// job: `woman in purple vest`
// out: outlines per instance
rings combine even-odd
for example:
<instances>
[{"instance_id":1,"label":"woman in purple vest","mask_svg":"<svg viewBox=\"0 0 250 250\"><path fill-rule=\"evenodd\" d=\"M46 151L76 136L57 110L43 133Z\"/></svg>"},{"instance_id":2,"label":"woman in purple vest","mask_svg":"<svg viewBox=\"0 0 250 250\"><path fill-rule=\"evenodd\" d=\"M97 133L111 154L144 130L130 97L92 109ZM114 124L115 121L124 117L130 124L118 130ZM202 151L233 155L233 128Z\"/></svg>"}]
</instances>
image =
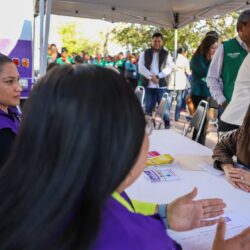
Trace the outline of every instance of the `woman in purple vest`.
<instances>
[{"instance_id":1,"label":"woman in purple vest","mask_svg":"<svg viewBox=\"0 0 250 250\"><path fill-rule=\"evenodd\" d=\"M180 245L176 243L166 234L163 222L159 216L152 214L147 216L136 213L131 201L124 191L130 185L134 182L144 169L149 142L147 133L149 132L139 101L124 79L114 71L92 65L75 66L69 65L63 65L50 70L47 75L40 79L33 90L25 108L22 123L12 155L0 175L0 249L34 250L81 249L107 250L126 249L181 249ZM170 203L166 209L168 222L170 228L181 231L216 223L217 220L208 221L204 219L222 214L225 205L220 199L212 199L192 201L198 191L196 190ZM249 248L249 239L250 229L233 240L225 241L223 235L225 228L224 222L220 222L215 244L213 249L228 249L229 243L237 247L231 249L244 249L239 247L243 240ZM154 213L160 209L156 205Z\"/></svg>"},{"instance_id":2,"label":"woman in purple vest","mask_svg":"<svg viewBox=\"0 0 250 250\"><path fill-rule=\"evenodd\" d=\"M10 58L4 55L0 54L0 169L6 160L8 156L14 140L19 127L20 119L20 115L16 107L19 103L20 94L21 90L21 86L19 84L19 75L17 69L15 65Z\"/></svg>"}]
</instances>

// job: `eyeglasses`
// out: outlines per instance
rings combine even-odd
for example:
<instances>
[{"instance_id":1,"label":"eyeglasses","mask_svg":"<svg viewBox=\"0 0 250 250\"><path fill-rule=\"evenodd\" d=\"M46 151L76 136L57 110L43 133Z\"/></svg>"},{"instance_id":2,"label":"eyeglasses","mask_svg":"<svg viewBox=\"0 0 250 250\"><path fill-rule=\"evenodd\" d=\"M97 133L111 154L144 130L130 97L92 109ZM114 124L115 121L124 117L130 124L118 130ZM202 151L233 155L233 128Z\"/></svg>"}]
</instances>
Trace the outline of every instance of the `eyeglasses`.
<instances>
[{"instance_id":1,"label":"eyeglasses","mask_svg":"<svg viewBox=\"0 0 250 250\"><path fill-rule=\"evenodd\" d=\"M148 136L151 135L152 132L154 127L153 124L152 118L147 116L145 118L146 124L145 128L145 132Z\"/></svg>"}]
</instances>

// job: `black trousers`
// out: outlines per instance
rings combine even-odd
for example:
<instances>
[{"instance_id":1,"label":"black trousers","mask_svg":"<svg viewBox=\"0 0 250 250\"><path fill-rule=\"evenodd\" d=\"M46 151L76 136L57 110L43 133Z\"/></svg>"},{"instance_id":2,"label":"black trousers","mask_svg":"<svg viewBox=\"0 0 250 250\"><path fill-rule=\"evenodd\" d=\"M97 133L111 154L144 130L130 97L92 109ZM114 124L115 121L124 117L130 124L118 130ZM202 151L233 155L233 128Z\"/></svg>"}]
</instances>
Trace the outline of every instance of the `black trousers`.
<instances>
[{"instance_id":1,"label":"black trousers","mask_svg":"<svg viewBox=\"0 0 250 250\"><path fill-rule=\"evenodd\" d=\"M208 122L208 117L206 117L204 121L204 123L202 127L200 135L197 142L203 145L205 145L206 137ZM204 96L201 96L191 95L191 99L194 105L195 109L197 109L198 105L199 104L201 100L206 100L207 102L208 97ZM195 128L193 134L192 138L194 141L198 132Z\"/></svg>"},{"instance_id":2,"label":"black trousers","mask_svg":"<svg viewBox=\"0 0 250 250\"><path fill-rule=\"evenodd\" d=\"M221 120L219 120L218 127L218 131L221 132L226 132L238 129L239 127L238 125L234 125L234 124L227 123Z\"/></svg>"}]
</instances>

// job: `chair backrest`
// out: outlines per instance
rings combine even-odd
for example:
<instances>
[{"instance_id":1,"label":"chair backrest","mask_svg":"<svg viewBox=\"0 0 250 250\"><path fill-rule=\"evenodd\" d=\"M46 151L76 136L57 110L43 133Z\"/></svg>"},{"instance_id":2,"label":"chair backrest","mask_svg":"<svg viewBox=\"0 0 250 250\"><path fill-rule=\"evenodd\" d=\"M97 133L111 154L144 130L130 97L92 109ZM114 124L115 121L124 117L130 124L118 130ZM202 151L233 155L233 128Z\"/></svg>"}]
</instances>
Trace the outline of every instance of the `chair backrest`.
<instances>
[{"instance_id":1,"label":"chair backrest","mask_svg":"<svg viewBox=\"0 0 250 250\"><path fill-rule=\"evenodd\" d=\"M188 128L186 131L185 135L186 135L192 131L194 129L198 130L197 131L197 134L195 140L196 141L198 141L199 135L200 137L201 130L208 112L209 103L207 101L203 100L199 103L199 104L191 120Z\"/></svg>"},{"instance_id":2,"label":"chair backrest","mask_svg":"<svg viewBox=\"0 0 250 250\"><path fill-rule=\"evenodd\" d=\"M156 112L156 116L160 117L162 120L166 109L168 96L168 93L164 93L161 100Z\"/></svg>"},{"instance_id":3,"label":"chair backrest","mask_svg":"<svg viewBox=\"0 0 250 250\"><path fill-rule=\"evenodd\" d=\"M142 107L144 105L145 93L145 88L142 86L137 86L135 90L135 93L141 104Z\"/></svg>"}]
</instances>

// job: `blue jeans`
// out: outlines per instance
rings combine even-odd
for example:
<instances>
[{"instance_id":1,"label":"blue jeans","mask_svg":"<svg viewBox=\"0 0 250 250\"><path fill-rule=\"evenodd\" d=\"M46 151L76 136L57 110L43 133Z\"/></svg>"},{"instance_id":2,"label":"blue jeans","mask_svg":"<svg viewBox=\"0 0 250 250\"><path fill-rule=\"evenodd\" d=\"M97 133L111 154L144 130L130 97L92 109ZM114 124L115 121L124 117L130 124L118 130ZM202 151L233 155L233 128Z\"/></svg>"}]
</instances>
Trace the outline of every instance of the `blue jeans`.
<instances>
[{"instance_id":1,"label":"blue jeans","mask_svg":"<svg viewBox=\"0 0 250 250\"><path fill-rule=\"evenodd\" d=\"M158 105L159 104L161 100L164 93L167 92L167 89L155 88L145 88L145 113L149 115L152 115L153 108L155 107L157 101ZM167 108L166 109L164 116L164 120L165 126L167 128L169 128L170 124L169 117L169 112Z\"/></svg>"},{"instance_id":2,"label":"blue jeans","mask_svg":"<svg viewBox=\"0 0 250 250\"><path fill-rule=\"evenodd\" d=\"M169 94L168 98L168 102L167 107L168 112L166 112L166 115L169 115L165 118L169 120L170 120L170 116L169 118L171 108L174 95L176 92L176 99L177 103L175 111L175 121L178 121L180 118L180 114L182 106L182 100L184 92L183 90L175 90L177 91L171 90L167 90L168 94Z\"/></svg>"}]
</instances>

